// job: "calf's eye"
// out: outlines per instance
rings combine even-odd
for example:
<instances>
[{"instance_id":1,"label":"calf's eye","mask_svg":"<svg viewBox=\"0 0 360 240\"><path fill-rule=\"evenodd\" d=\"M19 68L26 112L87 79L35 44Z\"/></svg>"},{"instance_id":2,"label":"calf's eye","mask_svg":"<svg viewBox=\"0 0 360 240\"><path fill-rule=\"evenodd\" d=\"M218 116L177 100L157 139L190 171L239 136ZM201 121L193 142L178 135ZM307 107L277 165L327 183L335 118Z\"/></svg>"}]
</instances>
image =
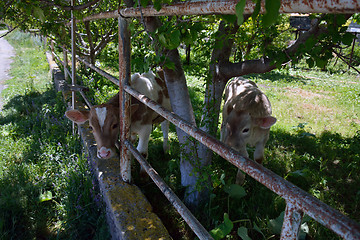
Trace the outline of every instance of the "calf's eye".
<instances>
[{"instance_id":1,"label":"calf's eye","mask_svg":"<svg viewBox=\"0 0 360 240\"><path fill-rule=\"evenodd\" d=\"M114 124L112 127L112 129L116 129L118 126L118 124Z\"/></svg>"},{"instance_id":2,"label":"calf's eye","mask_svg":"<svg viewBox=\"0 0 360 240\"><path fill-rule=\"evenodd\" d=\"M248 133L249 132L249 128L245 128L245 130L244 128L242 132L244 133Z\"/></svg>"}]
</instances>

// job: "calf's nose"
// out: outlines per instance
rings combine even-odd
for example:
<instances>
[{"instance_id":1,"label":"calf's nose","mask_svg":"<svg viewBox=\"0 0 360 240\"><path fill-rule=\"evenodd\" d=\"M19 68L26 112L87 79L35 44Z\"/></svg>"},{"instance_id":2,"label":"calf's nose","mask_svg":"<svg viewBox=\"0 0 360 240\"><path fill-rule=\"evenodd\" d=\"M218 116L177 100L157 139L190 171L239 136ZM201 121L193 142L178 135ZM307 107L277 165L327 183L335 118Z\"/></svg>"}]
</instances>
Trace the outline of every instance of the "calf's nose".
<instances>
[{"instance_id":1,"label":"calf's nose","mask_svg":"<svg viewBox=\"0 0 360 240\"><path fill-rule=\"evenodd\" d=\"M101 147L99 151L98 149L98 158L108 159L109 158L112 156L112 152L111 149L105 148L106 147Z\"/></svg>"}]
</instances>

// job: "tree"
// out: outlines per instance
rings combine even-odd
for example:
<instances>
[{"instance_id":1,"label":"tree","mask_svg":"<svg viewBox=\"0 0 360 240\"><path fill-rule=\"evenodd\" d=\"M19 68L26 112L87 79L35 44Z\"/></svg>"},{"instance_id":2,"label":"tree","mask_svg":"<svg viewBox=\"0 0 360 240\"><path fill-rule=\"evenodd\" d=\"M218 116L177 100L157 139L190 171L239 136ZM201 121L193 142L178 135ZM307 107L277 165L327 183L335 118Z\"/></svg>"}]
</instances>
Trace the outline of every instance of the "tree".
<instances>
[{"instance_id":1,"label":"tree","mask_svg":"<svg viewBox=\"0 0 360 240\"><path fill-rule=\"evenodd\" d=\"M63 1L53 1L41 0L21 1L8 0L0 2L0 20L9 23L13 29L19 28L21 30L38 29L42 35L56 40L58 45L67 46L67 50L71 48L70 39L71 34L70 25L71 16L70 11L74 9L74 15L75 19L81 19L86 16L106 11L117 7L117 2L113 1L103 2L99 0L87 1L73 7L70 4L65 6ZM108 43L117 39L117 23L116 19L107 19L94 22L78 22L76 26L76 50L78 54L94 64L96 58L106 46Z\"/></svg>"},{"instance_id":2,"label":"tree","mask_svg":"<svg viewBox=\"0 0 360 240\"><path fill-rule=\"evenodd\" d=\"M243 22L231 16L223 16L219 18L209 17L201 17L202 21L214 22L218 24L215 33L211 35L212 46L206 84L205 100L202 118L199 124L201 129L216 137L222 94L227 82L233 77L254 73L264 73L280 67L287 62L296 63L305 58L310 67L315 66L324 67L332 56L332 51L336 48L341 48L342 43L349 44L354 37L346 32L344 25L351 15L311 15L312 23L309 30L301 33L297 40L290 46L286 45L291 39L281 39L276 42L276 38L285 32L289 33L289 27L284 26L287 22L287 16L277 17L278 7L272 10L272 18L277 24L269 24L269 18L267 14L261 15L257 11L251 16L243 16L246 21L243 25L238 26ZM151 17L143 19L145 27L154 40L152 41L158 57L162 62L174 112L192 124L196 125L194 113L190 103L183 67L181 63L180 55L177 47L182 43L187 44L191 35L192 21L188 22L186 17L173 17L159 18ZM199 192L196 188L196 183L202 172L202 168L211 163L211 152L201 144L195 146L192 140L178 128L177 131L179 141L184 151L180 163L182 185L187 187L185 202L189 206L196 206L202 196L206 196L207 189ZM244 42L244 37L249 32L251 36L248 41ZM234 49L240 50L240 56L234 56ZM196 45L196 36L191 44ZM184 22L187 22L185 32L183 26ZM131 0L127 6L133 6Z\"/></svg>"},{"instance_id":3,"label":"tree","mask_svg":"<svg viewBox=\"0 0 360 240\"><path fill-rule=\"evenodd\" d=\"M260 14L260 8L261 0L257 0L253 15L243 15L246 0L240 0L236 8L236 16L161 17L154 17L142 18L133 27L138 33L143 27L142 38L133 44L135 46L132 61L137 68L145 70L156 63L164 68L166 80L170 94L173 111L181 117L212 135L216 137L221 103L221 97L226 84L232 77L255 73L264 73L280 67L286 63L294 64L304 58L310 67L316 66L323 68L331 57L334 49L341 48L343 43L349 45L354 37L347 33L345 23L352 15L337 15L315 14L310 15L311 21L311 26L309 30L303 31L292 45L288 46L287 43L291 36L287 16L279 14L280 0L265 0L266 14ZM66 45L69 49L70 37L68 24L70 17L70 10L74 9L76 18L80 19L85 16L118 8L118 1L79 1L74 7L70 6L69 1L53 0L31 0L23 1L5 0L0 3L0 20L22 29L39 28L44 35L56 37L58 44ZM187 187L186 203L191 206L196 205L201 198L206 195L207 190L197 191L196 184L197 180L202 174L203 167L211 164L211 154L206 147L195 143L182 130L177 129L178 138L183 150L181 161L182 184ZM190 46L198 51L196 56L205 55L203 64L207 64L207 73L203 76L206 80L205 97L202 117L200 123L196 122L187 87L186 79L179 49L180 45ZM78 29L82 34L77 35L77 49L79 54L88 57L93 64L96 57L114 37L117 29L115 20L102 20L94 22L77 24ZM135 1L129 0L124 0L123 4L128 7L139 6L145 7L152 2L144 0ZM177 1L165 0L153 0L153 4L159 10L164 3L170 4ZM141 35L137 34L131 38L136 39ZM143 63L145 58L152 61ZM149 43L153 48L149 49ZM197 61L204 59L199 57Z\"/></svg>"}]
</instances>

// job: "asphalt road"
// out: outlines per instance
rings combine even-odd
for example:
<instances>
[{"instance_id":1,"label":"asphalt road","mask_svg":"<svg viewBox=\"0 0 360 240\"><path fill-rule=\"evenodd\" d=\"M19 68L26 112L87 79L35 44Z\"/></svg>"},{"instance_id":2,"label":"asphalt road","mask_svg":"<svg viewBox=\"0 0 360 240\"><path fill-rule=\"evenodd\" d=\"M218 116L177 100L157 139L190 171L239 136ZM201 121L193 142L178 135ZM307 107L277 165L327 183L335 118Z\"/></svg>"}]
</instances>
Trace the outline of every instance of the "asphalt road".
<instances>
[{"instance_id":1,"label":"asphalt road","mask_svg":"<svg viewBox=\"0 0 360 240\"><path fill-rule=\"evenodd\" d=\"M0 93L7 87L5 84L6 80L10 79L11 77L8 73L10 66L12 62L12 57L16 55L13 48L4 38L0 38ZM0 110L2 109L3 103L0 94ZM4 31L0 31L0 36L7 32L6 30Z\"/></svg>"}]
</instances>

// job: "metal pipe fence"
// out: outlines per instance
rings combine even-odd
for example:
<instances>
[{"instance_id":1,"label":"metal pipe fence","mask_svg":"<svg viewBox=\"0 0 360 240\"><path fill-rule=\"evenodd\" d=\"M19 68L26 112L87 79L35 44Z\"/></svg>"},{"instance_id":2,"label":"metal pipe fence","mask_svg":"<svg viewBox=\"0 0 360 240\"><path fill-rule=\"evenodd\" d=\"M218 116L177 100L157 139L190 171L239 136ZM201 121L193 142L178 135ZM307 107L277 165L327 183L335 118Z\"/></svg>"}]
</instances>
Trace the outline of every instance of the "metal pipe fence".
<instances>
[{"instance_id":1,"label":"metal pipe fence","mask_svg":"<svg viewBox=\"0 0 360 240\"><path fill-rule=\"evenodd\" d=\"M225 145L221 142L201 130L194 127L189 123L164 108L160 105L140 93L128 85L124 85L124 91L125 91L149 107L199 141L221 156L229 161L234 165L242 170L255 179L286 200L287 204L282 234L283 239L292 239L296 238L296 229L300 226L303 212L308 215L325 226L332 230L340 236L346 239L356 239L360 238L360 229L358 224L310 195L289 182L283 179L261 165L251 160L244 158L235 151ZM152 176L155 173L151 166L147 166L139 156L141 156L127 140L125 140L125 145L134 155L141 165L153 173L149 173L150 178L159 178ZM76 58L86 65L113 82L119 82L116 78L102 70L89 63L85 60L81 58ZM177 198L175 194L171 193L168 189L164 183L156 184L163 186L162 192L170 192L165 195L171 195L171 198ZM188 223L189 217L183 216ZM199 238L203 240L208 238ZM174 200L169 201L174 203Z\"/></svg>"},{"instance_id":2,"label":"metal pipe fence","mask_svg":"<svg viewBox=\"0 0 360 240\"><path fill-rule=\"evenodd\" d=\"M125 17L181 15L218 14L234 14L237 1L201 1L197 2L187 2L163 7L161 11L157 11L151 7L143 8L141 12L136 8L121 9L84 18L83 21L119 17L119 77L120 81L111 75L75 55L72 50L72 59L79 60L89 67L119 86L120 94L120 141L119 146L121 154L120 158L121 174L124 181L130 182L131 178L130 171L130 152L132 153L160 189L169 200L200 239L211 239L211 237L167 185L163 181L154 170L128 140L130 125L130 94L194 138L265 186L286 200L286 206L281 239L297 239L303 215L306 214L345 239L360 239L360 225L312 196L259 164L247 158L243 157L238 153L218 140L187 122L129 86L130 70L130 36ZM317 5L311 4L303 4L303 1L297 0L293 1L283 1L279 12L287 13L294 12L296 8L301 10L295 12L327 12L346 13L360 12L360 2L347 0L341 5L334 5L335 1L331 0L321 1L316 1ZM250 0L245 9L245 14L252 12L253 7Z\"/></svg>"}]
</instances>

